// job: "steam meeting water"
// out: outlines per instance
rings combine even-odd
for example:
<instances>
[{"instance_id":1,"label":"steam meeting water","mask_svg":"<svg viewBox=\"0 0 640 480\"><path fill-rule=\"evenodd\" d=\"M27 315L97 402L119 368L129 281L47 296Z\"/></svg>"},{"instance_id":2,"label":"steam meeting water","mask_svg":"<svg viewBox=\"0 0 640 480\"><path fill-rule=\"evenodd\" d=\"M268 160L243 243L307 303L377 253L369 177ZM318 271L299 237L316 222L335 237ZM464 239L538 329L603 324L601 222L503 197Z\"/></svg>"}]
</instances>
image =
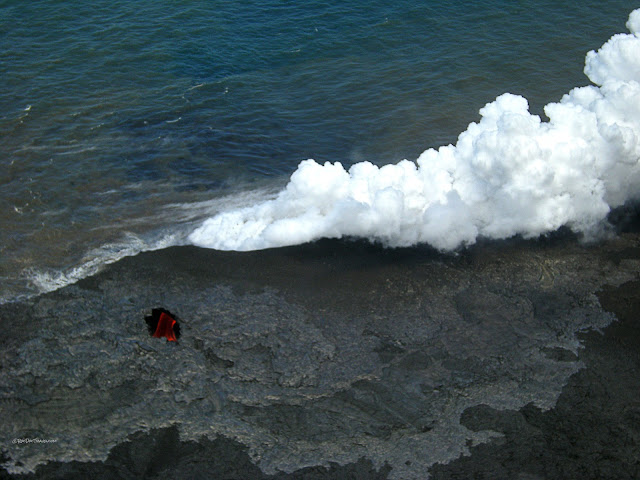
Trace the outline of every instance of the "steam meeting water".
<instances>
[{"instance_id":1,"label":"steam meeting water","mask_svg":"<svg viewBox=\"0 0 640 480\"><path fill-rule=\"evenodd\" d=\"M0 3L0 255L0 303L73 281L124 255L183 242L204 219L234 207L253 204L281 190L302 159L343 163L345 167L364 160L380 165L415 159L427 148L453 143L470 122L478 120L478 109L506 91L528 98L531 112L543 116L542 107L577 86L590 84L583 72L585 52L598 48L613 34L626 31L625 22L633 6L624 1L549 2L350 2L293 3L268 0L239 4L227 1L155 2L21 2L9 0Z\"/></svg>"}]
</instances>

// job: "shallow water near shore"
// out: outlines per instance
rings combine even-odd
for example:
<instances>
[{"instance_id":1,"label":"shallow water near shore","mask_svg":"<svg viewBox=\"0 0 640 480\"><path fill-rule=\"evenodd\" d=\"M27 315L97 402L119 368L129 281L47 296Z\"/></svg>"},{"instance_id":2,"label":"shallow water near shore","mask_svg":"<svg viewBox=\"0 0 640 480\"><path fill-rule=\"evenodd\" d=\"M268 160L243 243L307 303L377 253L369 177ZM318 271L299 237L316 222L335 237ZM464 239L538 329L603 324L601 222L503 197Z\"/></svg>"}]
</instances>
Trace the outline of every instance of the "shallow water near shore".
<instances>
[{"instance_id":1,"label":"shallow water near shore","mask_svg":"<svg viewBox=\"0 0 640 480\"><path fill-rule=\"evenodd\" d=\"M629 2L481 2L470 5L369 2L286 5L275 1L197 1L169 6L156 2L5 2L0 7L0 164L0 324L4 336L0 354L1 478L200 478L209 474L226 478L474 478L638 478L638 290L640 242L635 187L639 183L640 75L640 13L629 21ZM176 313L182 333L178 343L150 337L144 317L158 306ZM606 52L588 54L585 78L585 54L610 40Z\"/></svg>"},{"instance_id":2,"label":"shallow water near shore","mask_svg":"<svg viewBox=\"0 0 640 480\"><path fill-rule=\"evenodd\" d=\"M539 2L529 4L489 1L468 5L371 2L283 5L274 1L254 1L239 8L233 1L191 2L187 5L160 6L157 2L95 2L90 6L80 2L5 2L0 7L0 126L0 224L0 302L54 289L89 275L122 256L182 243L205 218L230 209L259 203L281 189L302 160L341 162L346 167L365 160L379 166L417 158L425 149L453 143L486 103L507 92L525 96L534 115L574 87L590 83L582 72L586 51L599 48L612 34L623 32L631 6L624 0L601 2Z\"/></svg>"}]
</instances>

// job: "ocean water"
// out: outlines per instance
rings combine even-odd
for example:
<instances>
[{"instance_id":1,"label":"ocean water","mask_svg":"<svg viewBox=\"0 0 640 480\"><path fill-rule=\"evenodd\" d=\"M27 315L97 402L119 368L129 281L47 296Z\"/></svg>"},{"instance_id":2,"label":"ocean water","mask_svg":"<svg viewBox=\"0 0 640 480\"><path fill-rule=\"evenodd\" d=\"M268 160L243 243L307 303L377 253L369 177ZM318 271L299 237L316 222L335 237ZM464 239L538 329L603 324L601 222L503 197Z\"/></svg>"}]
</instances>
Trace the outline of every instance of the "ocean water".
<instances>
[{"instance_id":1,"label":"ocean water","mask_svg":"<svg viewBox=\"0 0 640 480\"><path fill-rule=\"evenodd\" d=\"M108 262L140 251L188 243L231 249L263 248L313 239L298 235L302 220L316 224L306 213L328 203L320 194L316 204L287 218L276 242L251 245L230 239L229 218L246 226L237 238L257 237L265 206L283 190L303 159L340 163L346 168L365 161L377 167L419 158L425 150L456 143L460 133L480 118L479 109L506 92L526 98L530 112L546 122L545 104L558 101L573 88L592 84L583 72L586 52L596 50L617 32L629 32L625 24L634 5L619 0L572 2L543 1L405 2L286 2L271 0L242 2L192 0L187 2L57 1L20 2L8 0L0 3L0 302L55 288L91 274ZM351 235L334 219L319 236ZM443 217L439 240L462 228ZM307 172L308 182L325 179L325 170ZM532 235L558 227L551 221L532 229ZM463 235L461 241L434 245L452 249L473 238ZM202 229L205 221L213 218L217 233ZM371 237L402 245L384 232ZM579 186L591 192L600 188L596 181ZM378 201L393 206L393 191ZM503 237L522 230L503 231L485 219ZM591 209L582 216L598 219ZM577 215L567 221L580 227ZM631 102L629 116L637 115ZM325 190L335 190L331 179Z\"/></svg>"}]
</instances>

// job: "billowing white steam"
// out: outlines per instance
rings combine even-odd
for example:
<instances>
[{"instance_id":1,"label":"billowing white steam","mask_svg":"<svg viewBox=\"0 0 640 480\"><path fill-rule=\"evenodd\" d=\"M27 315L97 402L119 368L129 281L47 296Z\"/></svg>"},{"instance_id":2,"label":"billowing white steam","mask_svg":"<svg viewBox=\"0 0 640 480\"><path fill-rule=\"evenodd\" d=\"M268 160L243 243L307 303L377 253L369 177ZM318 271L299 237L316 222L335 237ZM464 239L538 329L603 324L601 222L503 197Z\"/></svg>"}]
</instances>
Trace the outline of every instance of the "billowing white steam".
<instances>
[{"instance_id":1,"label":"billowing white steam","mask_svg":"<svg viewBox=\"0 0 640 480\"><path fill-rule=\"evenodd\" d=\"M455 144L425 151L415 163L406 160L379 168L367 162L355 164L346 172L340 163L319 165L313 160L303 160L278 198L250 207L221 213L209 219L189 236L195 245L221 249L248 250L297 244L324 237L358 236L378 240L390 246L406 246L425 242L440 249L451 249L474 242L478 236L498 239L520 234L531 238L566 225L577 232L589 233L601 225L610 209L640 195L640 9L631 13L627 26L632 34L616 34L597 52L588 52L584 72L596 86L576 88L557 102L544 107L549 123L529 113L527 99L506 93L480 110L481 122L470 124Z\"/></svg>"}]
</instances>

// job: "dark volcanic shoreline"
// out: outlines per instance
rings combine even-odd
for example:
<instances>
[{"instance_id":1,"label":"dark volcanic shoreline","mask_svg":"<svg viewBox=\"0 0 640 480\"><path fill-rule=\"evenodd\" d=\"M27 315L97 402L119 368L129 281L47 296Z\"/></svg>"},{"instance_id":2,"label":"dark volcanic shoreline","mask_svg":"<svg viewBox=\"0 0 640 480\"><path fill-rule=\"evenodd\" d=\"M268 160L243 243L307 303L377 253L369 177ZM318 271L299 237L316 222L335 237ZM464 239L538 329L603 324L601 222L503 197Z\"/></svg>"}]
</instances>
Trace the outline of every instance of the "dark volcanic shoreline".
<instances>
[{"instance_id":1,"label":"dark volcanic shoreline","mask_svg":"<svg viewBox=\"0 0 640 480\"><path fill-rule=\"evenodd\" d=\"M573 478L632 478L638 471L637 390L637 290L639 237L628 233L597 246L581 246L567 236L539 242L513 241L478 245L456 256L440 255L428 249L387 250L360 242L325 241L305 246L244 254L179 247L130 257L75 285L23 302L0 306L0 320L6 332L0 375L1 413L8 421L2 441L7 478L30 478L17 472L37 467L35 478L94 476L106 478L422 478ZM143 314L154 306L164 306L182 317L182 336L177 346L148 337ZM50 445L11 445L12 438L57 438ZM612 319L612 311L621 319L607 327Z\"/></svg>"}]
</instances>

